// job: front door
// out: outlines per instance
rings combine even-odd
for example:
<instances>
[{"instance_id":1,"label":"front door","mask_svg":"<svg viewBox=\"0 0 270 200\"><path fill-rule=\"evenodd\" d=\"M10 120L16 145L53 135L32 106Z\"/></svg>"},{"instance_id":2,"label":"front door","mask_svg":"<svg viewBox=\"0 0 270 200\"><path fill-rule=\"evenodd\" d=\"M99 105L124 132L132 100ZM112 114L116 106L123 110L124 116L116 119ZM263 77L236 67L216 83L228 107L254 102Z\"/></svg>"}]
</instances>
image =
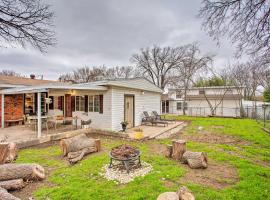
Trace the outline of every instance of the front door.
<instances>
[{"instance_id":1,"label":"front door","mask_svg":"<svg viewBox=\"0 0 270 200\"><path fill-rule=\"evenodd\" d=\"M134 106L135 108L134 103L134 96L132 95L125 95L124 100L124 120L128 122L128 126L127 127L129 128L134 127Z\"/></svg>"}]
</instances>

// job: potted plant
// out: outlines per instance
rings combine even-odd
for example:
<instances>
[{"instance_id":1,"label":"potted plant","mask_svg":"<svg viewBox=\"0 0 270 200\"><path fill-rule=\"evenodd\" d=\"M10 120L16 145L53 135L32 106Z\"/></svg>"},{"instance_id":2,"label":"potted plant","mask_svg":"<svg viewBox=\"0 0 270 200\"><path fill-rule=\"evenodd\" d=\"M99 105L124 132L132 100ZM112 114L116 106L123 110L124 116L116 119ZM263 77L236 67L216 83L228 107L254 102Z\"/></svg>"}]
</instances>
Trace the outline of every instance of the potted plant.
<instances>
[{"instance_id":1,"label":"potted plant","mask_svg":"<svg viewBox=\"0 0 270 200\"><path fill-rule=\"evenodd\" d=\"M125 132L127 127L128 123L127 121L122 121L121 123L122 127L122 131Z\"/></svg>"}]
</instances>

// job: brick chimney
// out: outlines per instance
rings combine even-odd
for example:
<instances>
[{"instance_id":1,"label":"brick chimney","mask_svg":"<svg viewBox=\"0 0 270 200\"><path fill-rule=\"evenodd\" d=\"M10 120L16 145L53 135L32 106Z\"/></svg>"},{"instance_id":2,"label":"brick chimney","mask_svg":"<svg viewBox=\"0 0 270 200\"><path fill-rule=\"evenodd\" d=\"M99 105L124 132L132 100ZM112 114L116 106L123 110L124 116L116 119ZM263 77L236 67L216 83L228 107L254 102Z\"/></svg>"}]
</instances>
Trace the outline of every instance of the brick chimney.
<instances>
[{"instance_id":1,"label":"brick chimney","mask_svg":"<svg viewBox=\"0 0 270 200\"><path fill-rule=\"evenodd\" d=\"M35 79L35 74L30 74L30 78L33 79Z\"/></svg>"}]
</instances>

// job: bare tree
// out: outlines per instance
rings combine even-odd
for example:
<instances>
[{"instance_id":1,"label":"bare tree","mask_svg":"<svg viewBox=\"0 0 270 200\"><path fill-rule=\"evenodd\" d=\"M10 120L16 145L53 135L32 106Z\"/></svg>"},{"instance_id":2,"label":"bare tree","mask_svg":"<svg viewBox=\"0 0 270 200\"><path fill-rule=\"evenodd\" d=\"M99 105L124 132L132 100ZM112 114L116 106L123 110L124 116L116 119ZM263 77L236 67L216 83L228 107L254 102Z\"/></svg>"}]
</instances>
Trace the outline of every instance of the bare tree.
<instances>
[{"instance_id":1,"label":"bare tree","mask_svg":"<svg viewBox=\"0 0 270 200\"><path fill-rule=\"evenodd\" d=\"M0 73L0 75L9 76L13 76L22 77L22 75L18 73L14 72L16 71L10 70L2 70Z\"/></svg>"},{"instance_id":2,"label":"bare tree","mask_svg":"<svg viewBox=\"0 0 270 200\"><path fill-rule=\"evenodd\" d=\"M175 47L176 48L170 47L163 47L154 46L153 48L149 48L141 49L141 52L132 56L131 62L134 63L143 76L148 79L154 84L163 90L170 81L171 77L174 77L176 72L177 72L176 68L181 65L184 57L186 53L187 46Z\"/></svg>"},{"instance_id":3,"label":"bare tree","mask_svg":"<svg viewBox=\"0 0 270 200\"><path fill-rule=\"evenodd\" d=\"M44 4L39 0L0 0L0 34L2 46L6 43L11 44L18 44L25 47L27 43L38 49L43 52L45 52L47 47L55 44L55 34L52 30L52 22L53 14L50 10L49 5Z\"/></svg>"},{"instance_id":4,"label":"bare tree","mask_svg":"<svg viewBox=\"0 0 270 200\"><path fill-rule=\"evenodd\" d=\"M184 97L183 101L184 107L183 112L184 116L186 114L185 109L187 92L188 90L192 85L194 81L194 77L196 77L196 74L200 72L202 73L210 69L212 61L212 56L208 55L200 55L201 53L199 47L197 43L188 46L187 50L186 51L185 56L182 60L182 64L177 66L178 74L179 74L177 79L176 77L176 83L174 83L176 87L183 91L183 97Z\"/></svg>"},{"instance_id":5,"label":"bare tree","mask_svg":"<svg viewBox=\"0 0 270 200\"><path fill-rule=\"evenodd\" d=\"M133 68L129 66L115 67L108 68L104 66L98 66L90 67L86 66L73 70L73 72L61 75L60 74L59 80L63 82L67 82L80 83L90 82L108 79L129 78L134 77L134 72Z\"/></svg>"},{"instance_id":6,"label":"bare tree","mask_svg":"<svg viewBox=\"0 0 270 200\"><path fill-rule=\"evenodd\" d=\"M209 35L218 41L220 37L226 35L230 37L233 43L236 43L238 47L239 53L245 52L249 54L269 55L270 45L270 6L269 1L263 0L203 0L199 15L201 17L204 19L203 23L203 27L208 31ZM267 58L270 56L266 57L263 58Z\"/></svg>"}]
</instances>

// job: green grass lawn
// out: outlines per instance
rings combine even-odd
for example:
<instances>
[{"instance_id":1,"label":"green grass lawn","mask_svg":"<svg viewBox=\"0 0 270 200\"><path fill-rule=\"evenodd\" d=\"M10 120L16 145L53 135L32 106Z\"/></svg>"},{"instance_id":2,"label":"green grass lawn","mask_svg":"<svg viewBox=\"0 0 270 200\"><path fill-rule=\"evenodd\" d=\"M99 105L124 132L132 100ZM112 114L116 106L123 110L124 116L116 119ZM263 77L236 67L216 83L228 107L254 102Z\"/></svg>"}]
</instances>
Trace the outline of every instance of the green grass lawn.
<instances>
[{"instance_id":1,"label":"green grass lawn","mask_svg":"<svg viewBox=\"0 0 270 200\"><path fill-rule=\"evenodd\" d=\"M159 194L166 191L175 191L182 185L186 185L194 194L198 200L203 199L236 199L250 200L257 199L270 199L270 136L261 130L260 126L257 122L246 119L197 118L168 116L168 117L191 121L188 127L186 127L182 134L175 135L174 138L180 138L183 136L189 136L188 149L195 151L204 151L208 153L210 163L226 164L231 166L236 169L238 175L237 182L221 189L217 189L203 184L193 183L191 179L188 183L182 181L181 177L186 176L187 170L182 164L166 158L158 152L158 149L169 143L170 139L159 140L143 142L127 142L142 149L142 159L153 166L153 171L143 177L136 178L134 181L124 185L118 184L113 181L108 181L99 175L102 166L108 163L108 150L115 146L125 142L121 140L102 139L103 151L89 156L84 160L73 166L69 166L61 157L61 153L58 146L54 146L43 148L23 149L19 154L18 163L33 162L40 164L47 170L48 177L43 186L38 189L34 192L35 199L92 200L122 199L129 200L147 200L156 199ZM191 139L199 134L198 127L203 127L203 131L215 134L229 135L243 142L241 143L231 144L199 142Z\"/></svg>"}]
</instances>

